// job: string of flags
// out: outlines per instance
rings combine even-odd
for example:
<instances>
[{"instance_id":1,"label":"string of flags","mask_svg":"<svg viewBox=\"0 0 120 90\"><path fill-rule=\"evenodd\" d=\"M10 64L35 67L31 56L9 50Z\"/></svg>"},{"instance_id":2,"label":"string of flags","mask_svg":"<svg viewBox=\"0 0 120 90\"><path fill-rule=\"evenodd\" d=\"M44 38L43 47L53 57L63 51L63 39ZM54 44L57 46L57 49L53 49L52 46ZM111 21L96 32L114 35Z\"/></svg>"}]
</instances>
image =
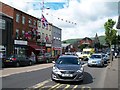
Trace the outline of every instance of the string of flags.
<instances>
[{"instance_id":1,"label":"string of flags","mask_svg":"<svg viewBox=\"0 0 120 90\"><path fill-rule=\"evenodd\" d=\"M59 20L64 21L68 23L70 23L76 25L77 25L77 23L67 20L65 20L65 19L54 16L55 17ZM46 15L51 15L48 13L46 13ZM52 14L51 16L53 16Z\"/></svg>"},{"instance_id":2,"label":"string of flags","mask_svg":"<svg viewBox=\"0 0 120 90\"><path fill-rule=\"evenodd\" d=\"M44 0L42 2L38 3L34 3L33 6L34 10L40 10L38 9L42 10L43 13L44 11L43 12L44 6ZM54 15L47 13L46 14L46 15L50 15L55 17L59 20L64 21L67 23L76 25L78 24L74 22L69 20L66 20L62 18L60 18ZM43 21L43 25L46 26L48 25L44 25L48 23L44 22ZM40 6L41 6L41 7L40 8Z\"/></svg>"}]
</instances>

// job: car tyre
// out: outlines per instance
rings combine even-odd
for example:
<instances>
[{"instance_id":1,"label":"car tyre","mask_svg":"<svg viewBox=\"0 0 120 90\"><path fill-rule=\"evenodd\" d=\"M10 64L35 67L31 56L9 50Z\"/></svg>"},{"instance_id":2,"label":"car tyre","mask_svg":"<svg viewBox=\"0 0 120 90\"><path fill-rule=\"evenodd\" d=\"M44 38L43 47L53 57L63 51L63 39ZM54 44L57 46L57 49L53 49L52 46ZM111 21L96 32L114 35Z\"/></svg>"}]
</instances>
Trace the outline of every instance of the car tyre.
<instances>
[{"instance_id":1,"label":"car tyre","mask_svg":"<svg viewBox=\"0 0 120 90\"><path fill-rule=\"evenodd\" d=\"M48 60L47 58L46 63L49 63L49 59Z\"/></svg>"},{"instance_id":2,"label":"car tyre","mask_svg":"<svg viewBox=\"0 0 120 90\"><path fill-rule=\"evenodd\" d=\"M18 61L16 64L16 67L19 67L20 65Z\"/></svg>"},{"instance_id":3,"label":"car tyre","mask_svg":"<svg viewBox=\"0 0 120 90\"><path fill-rule=\"evenodd\" d=\"M32 61L30 61L29 63L30 67L32 65Z\"/></svg>"}]
</instances>

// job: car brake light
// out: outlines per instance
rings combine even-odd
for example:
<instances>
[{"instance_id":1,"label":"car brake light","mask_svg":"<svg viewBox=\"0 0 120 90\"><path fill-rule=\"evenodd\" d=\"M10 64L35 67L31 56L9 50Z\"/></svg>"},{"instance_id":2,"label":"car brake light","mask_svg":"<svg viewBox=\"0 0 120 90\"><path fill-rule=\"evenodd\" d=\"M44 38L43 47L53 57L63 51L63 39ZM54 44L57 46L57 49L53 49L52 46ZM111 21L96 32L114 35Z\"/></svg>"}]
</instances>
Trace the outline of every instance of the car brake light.
<instances>
[{"instance_id":1,"label":"car brake light","mask_svg":"<svg viewBox=\"0 0 120 90\"><path fill-rule=\"evenodd\" d=\"M16 58L12 58L12 60L16 60Z\"/></svg>"}]
</instances>

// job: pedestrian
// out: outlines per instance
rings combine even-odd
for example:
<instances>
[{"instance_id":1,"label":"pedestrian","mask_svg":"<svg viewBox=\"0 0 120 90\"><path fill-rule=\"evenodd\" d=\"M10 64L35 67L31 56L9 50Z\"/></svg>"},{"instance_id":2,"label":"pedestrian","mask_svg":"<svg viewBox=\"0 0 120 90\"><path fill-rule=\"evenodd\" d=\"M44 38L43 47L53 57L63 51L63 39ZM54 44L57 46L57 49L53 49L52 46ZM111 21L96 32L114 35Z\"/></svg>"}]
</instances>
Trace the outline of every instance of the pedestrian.
<instances>
[{"instance_id":1,"label":"pedestrian","mask_svg":"<svg viewBox=\"0 0 120 90\"><path fill-rule=\"evenodd\" d=\"M115 52L115 58L117 58L117 52Z\"/></svg>"},{"instance_id":2,"label":"pedestrian","mask_svg":"<svg viewBox=\"0 0 120 90\"><path fill-rule=\"evenodd\" d=\"M35 55L33 51L30 58L35 62L36 60L35 59Z\"/></svg>"}]
</instances>

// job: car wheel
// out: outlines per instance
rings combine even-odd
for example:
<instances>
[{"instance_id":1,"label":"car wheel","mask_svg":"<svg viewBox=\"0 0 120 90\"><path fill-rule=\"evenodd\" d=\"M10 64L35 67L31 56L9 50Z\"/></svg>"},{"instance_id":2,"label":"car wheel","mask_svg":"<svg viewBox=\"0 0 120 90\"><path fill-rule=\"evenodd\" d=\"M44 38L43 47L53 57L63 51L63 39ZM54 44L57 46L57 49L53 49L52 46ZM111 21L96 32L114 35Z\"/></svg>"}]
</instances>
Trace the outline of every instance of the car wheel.
<instances>
[{"instance_id":1,"label":"car wheel","mask_svg":"<svg viewBox=\"0 0 120 90\"><path fill-rule=\"evenodd\" d=\"M29 63L30 67L32 65L32 61L30 61Z\"/></svg>"},{"instance_id":2,"label":"car wheel","mask_svg":"<svg viewBox=\"0 0 120 90\"><path fill-rule=\"evenodd\" d=\"M102 62L101 67L104 67L104 63L103 64Z\"/></svg>"},{"instance_id":3,"label":"car wheel","mask_svg":"<svg viewBox=\"0 0 120 90\"><path fill-rule=\"evenodd\" d=\"M49 59L48 60L47 58L46 63L49 63Z\"/></svg>"},{"instance_id":4,"label":"car wheel","mask_svg":"<svg viewBox=\"0 0 120 90\"><path fill-rule=\"evenodd\" d=\"M16 67L19 67L20 65L18 61L16 64Z\"/></svg>"}]
</instances>

